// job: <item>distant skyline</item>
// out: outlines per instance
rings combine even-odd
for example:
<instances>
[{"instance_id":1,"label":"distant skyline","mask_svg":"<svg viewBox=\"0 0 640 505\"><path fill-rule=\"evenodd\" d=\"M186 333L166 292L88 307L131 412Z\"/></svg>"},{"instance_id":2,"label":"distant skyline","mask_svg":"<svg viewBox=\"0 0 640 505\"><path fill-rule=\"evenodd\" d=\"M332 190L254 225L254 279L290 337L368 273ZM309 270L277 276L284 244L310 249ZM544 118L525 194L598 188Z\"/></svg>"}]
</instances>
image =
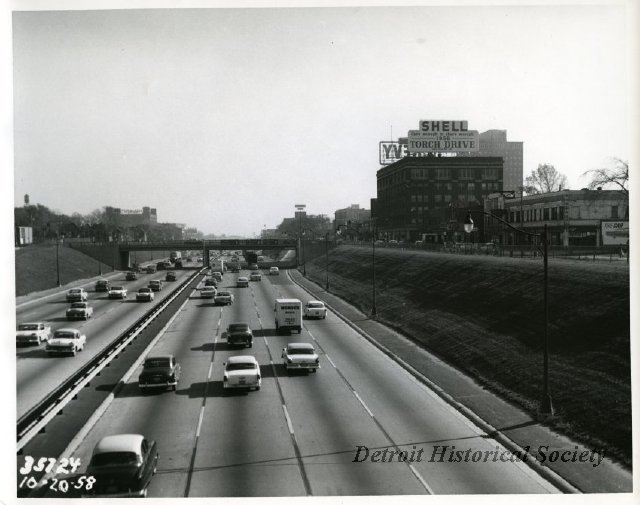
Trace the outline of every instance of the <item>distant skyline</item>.
<instances>
[{"instance_id":1,"label":"distant skyline","mask_svg":"<svg viewBox=\"0 0 640 505\"><path fill-rule=\"evenodd\" d=\"M550 163L567 176L571 190L588 185L581 173L605 165L608 157L631 158L631 84L629 19L623 2L601 5L453 6L314 8L49 11L13 13L14 205L23 205L23 196L64 213L87 213L107 205L124 208L156 207L159 221L185 223L207 233L250 236L293 216L297 202L306 204L308 214L329 214L355 203L368 209L375 196L379 141L405 136L422 119L466 119L471 130L507 129L508 140L524 142L524 178L541 163Z\"/></svg>"}]
</instances>

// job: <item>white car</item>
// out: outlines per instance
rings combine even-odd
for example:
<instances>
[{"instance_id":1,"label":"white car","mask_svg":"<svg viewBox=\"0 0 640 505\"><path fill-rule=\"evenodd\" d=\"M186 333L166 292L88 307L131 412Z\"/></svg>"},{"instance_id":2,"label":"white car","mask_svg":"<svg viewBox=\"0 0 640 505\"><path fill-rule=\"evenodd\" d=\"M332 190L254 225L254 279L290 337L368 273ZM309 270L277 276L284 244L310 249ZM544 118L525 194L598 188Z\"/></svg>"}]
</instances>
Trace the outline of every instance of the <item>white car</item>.
<instances>
[{"instance_id":1,"label":"white car","mask_svg":"<svg viewBox=\"0 0 640 505\"><path fill-rule=\"evenodd\" d=\"M216 288L213 286L205 286L201 288L200 293L200 297L203 298L210 298L208 299L214 298L217 292Z\"/></svg>"},{"instance_id":2,"label":"white car","mask_svg":"<svg viewBox=\"0 0 640 505\"><path fill-rule=\"evenodd\" d=\"M312 345L307 343L290 343L283 349L282 356L287 371L294 369L301 369L315 372L320 368L319 357L316 353Z\"/></svg>"},{"instance_id":3,"label":"white car","mask_svg":"<svg viewBox=\"0 0 640 505\"><path fill-rule=\"evenodd\" d=\"M51 327L42 322L34 322L32 323L21 323L17 325L16 338L16 344L20 345L25 344L29 345L31 344L40 345L40 343L48 341L51 335Z\"/></svg>"},{"instance_id":4,"label":"white car","mask_svg":"<svg viewBox=\"0 0 640 505\"><path fill-rule=\"evenodd\" d=\"M66 311L66 316L67 320L71 320L82 319L87 320L93 316L93 308L86 302L73 302L70 306Z\"/></svg>"},{"instance_id":5,"label":"white car","mask_svg":"<svg viewBox=\"0 0 640 505\"><path fill-rule=\"evenodd\" d=\"M257 390L261 389L261 381L260 368L256 359L252 356L243 355L229 357L227 362L224 364L223 389L238 388L253 388Z\"/></svg>"},{"instance_id":6,"label":"white car","mask_svg":"<svg viewBox=\"0 0 640 505\"><path fill-rule=\"evenodd\" d=\"M75 356L77 352L82 351L86 343L86 336L77 329L73 328L62 328L55 331L52 337L47 341L46 350L49 355L62 354L71 354Z\"/></svg>"},{"instance_id":7,"label":"white car","mask_svg":"<svg viewBox=\"0 0 640 505\"><path fill-rule=\"evenodd\" d=\"M86 291L82 288L72 288L67 292L66 297L67 302L84 301L88 300L88 295Z\"/></svg>"},{"instance_id":8,"label":"white car","mask_svg":"<svg viewBox=\"0 0 640 505\"><path fill-rule=\"evenodd\" d=\"M108 296L109 299L125 299L127 296L127 289L121 286L114 286L110 288Z\"/></svg>"},{"instance_id":9,"label":"white car","mask_svg":"<svg viewBox=\"0 0 640 505\"><path fill-rule=\"evenodd\" d=\"M231 293L227 291L220 291L215 294L214 301L216 305L221 304L227 305L231 305L234 301L234 295Z\"/></svg>"},{"instance_id":10,"label":"white car","mask_svg":"<svg viewBox=\"0 0 640 505\"><path fill-rule=\"evenodd\" d=\"M279 275L279 268L275 266L274 266L269 269L269 275Z\"/></svg>"},{"instance_id":11,"label":"white car","mask_svg":"<svg viewBox=\"0 0 640 505\"><path fill-rule=\"evenodd\" d=\"M238 277L236 285L238 287L248 287L249 285L249 280L247 277L241 276L242 277Z\"/></svg>"},{"instance_id":12,"label":"white car","mask_svg":"<svg viewBox=\"0 0 640 505\"><path fill-rule=\"evenodd\" d=\"M150 302L154 300L154 293L151 288L147 287L141 287L136 294L136 301L146 301Z\"/></svg>"},{"instance_id":13,"label":"white car","mask_svg":"<svg viewBox=\"0 0 640 505\"><path fill-rule=\"evenodd\" d=\"M327 309L322 301L314 300L310 300L305 304L304 309L304 314L303 314L305 318L316 318L325 319L326 317Z\"/></svg>"}]
</instances>

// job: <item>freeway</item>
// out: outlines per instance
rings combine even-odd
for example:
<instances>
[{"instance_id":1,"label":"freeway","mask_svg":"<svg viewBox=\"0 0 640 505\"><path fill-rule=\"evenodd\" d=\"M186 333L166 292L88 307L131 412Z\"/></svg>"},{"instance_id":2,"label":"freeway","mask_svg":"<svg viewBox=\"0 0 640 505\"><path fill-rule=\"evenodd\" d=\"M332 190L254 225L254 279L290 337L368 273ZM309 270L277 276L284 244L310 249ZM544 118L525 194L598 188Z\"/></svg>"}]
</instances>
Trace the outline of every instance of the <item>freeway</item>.
<instances>
[{"instance_id":1,"label":"freeway","mask_svg":"<svg viewBox=\"0 0 640 505\"><path fill-rule=\"evenodd\" d=\"M68 356L49 357L45 350L45 344L35 347L18 347L16 356L17 406L17 414L19 418L52 391L53 386L59 384L82 365L87 362L145 312L151 304L135 302L135 294L139 288L147 285L151 279L165 279L165 271L160 271L154 274L139 274L136 281L126 281L124 272L111 277L111 285L124 285L128 290L127 300L109 300L106 292L94 292L93 284L85 288L89 296L88 301L94 310L93 317L86 321L66 321L65 312L69 305L65 297L66 291L61 291L57 296L50 296L17 308L16 317L18 323L44 321L51 325L52 332L60 328L77 328L88 337L85 350L74 357ZM160 292L155 293L154 304L170 294L172 285L177 285L194 271L176 270L177 278L176 282L167 282Z\"/></svg>"},{"instance_id":2,"label":"freeway","mask_svg":"<svg viewBox=\"0 0 640 505\"><path fill-rule=\"evenodd\" d=\"M467 420L330 312L325 320L306 321L300 335L277 335L274 330L273 300L279 297L309 299L303 290L292 283L287 275L263 276L262 282L251 282L249 288L234 288L238 274L226 273L221 284L235 294L235 304L221 308L194 293L159 337L152 354L173 353L182 365L183 374L177 391L140 392L137 384L138 368L72 454L81 460L81 472L85 470L96 442L107 434L140 433L159 442L158 474L150 481L149 497L185 497L373 495L484 493L555 493L556 488L520 461L501 461L488 455L509 452ZM222 367L229 355L255 355L261 367L262 385L261 391L227 393L222 388ZM281 362L281 350L288 342L311 342L320 354L321 369L315 374L287 374ZM255 332L253 348L231 348L223 335L229 322L248 321ZM443 446L486 455L484 461L466 462L440 456ZM380 459L400 450L409 451L410 461Z\"/></svg>"}]
</instances>

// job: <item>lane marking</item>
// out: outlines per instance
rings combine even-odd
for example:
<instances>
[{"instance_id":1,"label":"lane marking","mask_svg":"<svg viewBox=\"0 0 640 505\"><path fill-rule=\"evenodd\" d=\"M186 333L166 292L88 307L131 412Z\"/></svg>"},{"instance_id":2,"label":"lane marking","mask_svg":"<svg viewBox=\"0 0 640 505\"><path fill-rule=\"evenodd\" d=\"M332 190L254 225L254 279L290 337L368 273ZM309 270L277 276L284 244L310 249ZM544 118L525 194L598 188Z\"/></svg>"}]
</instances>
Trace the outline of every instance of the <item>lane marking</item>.
<instances>
[{"instance_id":1,"label":"lane marking","mask_svg":"<svg viewBox=\"0 0 640 505\"><path fill-rule=\"evenodd\" d=\"M205 405L201 406L199 418L196 431L196 438L198 438L200 436L200 432L202 424L204 413L204 406Z\"/></svg>"},{"instance_id":2,"label":"lane marking","mask_svg":"<svg viewBox=\"0 0 640 505\"><path fill-rule=\"evenodd\" d=\"M331 359L329 355L325 353L325 355L328 360L333 367L337 369L337 366L335 364Z\"/></svg>"},{"instance_id":3,"label":"lane marking","mask_svg":"<svg viewBox=\"0 0 640 505\"><path fill-rule=\"evenodd\" d=\"M365 409L372 418L374 417L373 413L371 411L367 406L362 399L355 390L352 390L352 391L355 396Z\"/></svg>"},{"instance_id":4,"label":"lane marking","mask_svg":"<svg viewBox=\"0 0 640 505\"><path fill-rule=\"evenodd\" d=\"M294 432L292 423L287 410L286 405L283 404L282 406L285 416L289 431L291 435L294 435Z\"/></svg>"},{"instance_id":5,"label":"lane marking","mask_svg":"<svg viewBox=\"0 0 640 505\"><path fill-rule=\"evenodd\" d=\"M427 492L427 493L432 495L436 494L434 492L427 483L417 470L416 471L415 467L411 464L408 465L415 476L421 483Z\"/></svg>"},{"instance_id":6,"label":"lane marking","mask_svg":"<svg viewBox=\"0 0 640 505\"><path fill-rule=\"evenodd\" d=\"M211 361L207 377L208 382L209 381L211 377L213 366L213 361Z\"/></svg>"}]
</instances>

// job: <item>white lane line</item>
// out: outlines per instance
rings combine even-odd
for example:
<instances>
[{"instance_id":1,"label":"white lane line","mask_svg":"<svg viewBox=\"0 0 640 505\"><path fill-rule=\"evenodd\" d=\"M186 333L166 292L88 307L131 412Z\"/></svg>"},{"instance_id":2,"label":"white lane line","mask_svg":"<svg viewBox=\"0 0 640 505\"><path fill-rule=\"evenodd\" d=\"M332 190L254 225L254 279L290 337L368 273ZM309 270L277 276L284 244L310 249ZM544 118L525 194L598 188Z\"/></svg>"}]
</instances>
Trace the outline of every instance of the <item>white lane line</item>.
<instances>
[{"instance_id":1,"label":"white lane line","mask_svg":"<svg viewBox=\"0 0 640 505\"><path fill-rule=\"evenodd\" d=\"M204 406L202 406L200 412L198 423L196 431L196 438L198 438L200 434L200 431L203 419L204 413Z\"/></svg>"},{"instance_id":2,"label":"white lane line","mask_svg":"<svg viewBox=\"0 0 640 505\"><path fill-rule=\"evenodd\" d=\"M352 392L368 413L371 417L374 417L373 413L370 410L358 394L354 389Z\"/></svg>"},{"instance_id":3,"label":"white lane line","mask_svg":"<svg viewBox=\"0 0 640 505\"><path fill-rule=\"evenodd\" d=\"M409 464L409 467L416 477L418 479L429 494L435 494L434 492L427 483L424 479L414 467L413 465Z\"/></svg>"},{"instance_id":4,"label":"white lane line","mask_svg":"<svg viewBox=\"0 0 640 505\"><path fill-rule=\"evenodd\" d=\"M326 357L332 366L337 369L337 367L333 362L329 356L330 355L325 354Z\"/></svg>"},{"instance_id":5,"label":"white lane line","mask_svg":"<svg viewBox=\"0 0 640 505\"><path fill-rule=\"evenodd\" d=\"M213 362L211 362L210 365L207 377L208 382L209 381L211 377L213 366Z\"/></svg>"},{"instance_id":6,"label":"white lane line","mask_svg":"<svg viewBox=\"0 0 640 505\"><path fill-rule=\"evenodd\" d=\"M292 423L287 410L286 405L283 404L282 406L283 408L287 423L291 435L295 434L294 433Z\"/></svg>"}]
</instances>

